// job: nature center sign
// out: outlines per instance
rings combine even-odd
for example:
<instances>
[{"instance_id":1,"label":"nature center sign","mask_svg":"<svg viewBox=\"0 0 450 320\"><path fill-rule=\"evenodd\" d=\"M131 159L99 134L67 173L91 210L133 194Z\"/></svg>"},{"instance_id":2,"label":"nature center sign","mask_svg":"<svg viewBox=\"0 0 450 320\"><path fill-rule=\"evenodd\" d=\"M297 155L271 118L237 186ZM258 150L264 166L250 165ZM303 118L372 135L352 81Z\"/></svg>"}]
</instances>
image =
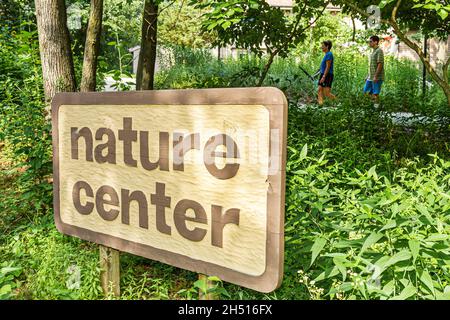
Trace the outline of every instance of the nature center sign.
<instances>
[{"instance_id":1,"label":"nature center sign","mask_svg":"<svg viewBox=\"0 0 450 320\"><path fill-rule=\"evenodd\" d=\"M196 272L218 276L223 280L263 292L274 291L282 282L284 256L284 208L287 119L287 104L284 94L276 88L245 88L235 89L175 90L108 93L62 93L55 96L52 105L55 224L60 232L120 250Z\"/></svg>"}]
</instances>

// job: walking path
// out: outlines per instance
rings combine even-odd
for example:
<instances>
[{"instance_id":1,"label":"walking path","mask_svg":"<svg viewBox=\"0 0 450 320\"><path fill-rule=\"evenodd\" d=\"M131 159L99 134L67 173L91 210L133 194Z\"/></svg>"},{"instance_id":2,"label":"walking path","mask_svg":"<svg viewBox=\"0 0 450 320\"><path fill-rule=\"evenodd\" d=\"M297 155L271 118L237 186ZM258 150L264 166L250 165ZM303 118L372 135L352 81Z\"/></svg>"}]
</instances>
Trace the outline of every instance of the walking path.
<instances>
[{"instance_id":1,"label":"walking path","mask_svg":"<svg viewBox=\"0 0 450 320\"><path fill-rule=\"evenodd\" d=\"M380 113L381 115L390 117L393 123L393 124L408 127L414 126L420 124L450 124L450 118L446 117L442 117L438 116L432 117L425 116L408 112L389 112L381 111ZM301 109L315 109L319 111L334 111L338 108L325 107L321 107L317 105L310 105L299 103L298 106Z\"/></svg>"}]
</instances>

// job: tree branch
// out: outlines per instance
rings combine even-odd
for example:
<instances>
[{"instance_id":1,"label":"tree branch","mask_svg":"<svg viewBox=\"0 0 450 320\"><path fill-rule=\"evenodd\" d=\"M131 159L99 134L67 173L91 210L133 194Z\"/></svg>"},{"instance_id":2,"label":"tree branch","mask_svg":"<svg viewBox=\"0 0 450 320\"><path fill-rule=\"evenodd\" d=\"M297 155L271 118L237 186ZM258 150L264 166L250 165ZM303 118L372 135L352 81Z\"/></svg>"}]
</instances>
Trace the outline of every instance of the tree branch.
<instances>
[{"instance_id":1,"label":"tree branch","mask_svg":"<svg viewBox=\"0 0 450 320\"><path fill-rule=\"evenodd\" d=\"M302 29L300 33L302 33L308 29L317 22L318 19L322 16L328 5L331 1L328 1L324 6L322 12L316 17L314 21L304 28Z\"/></svg>"},{"instance_id":2,"label":"tree branch","mask_svg":"<svg viewBox=\"0 0 450 320\"><path fill-rule=\"evenodd\" d=\"M442 70L443 72L443 78L445 83L449 83L448 72L448 71L450 64L450 55L446 62L443 66Z\"/></svg>"},{"instance_id":3,"label":"tree branch","mask_svg":"<svg viewBox=\"0 0 450 320\"><path fill-rule=\"evenodd\" d=\"M397 23L396 19L398 10L401 4L402 0L398 0L395 6L392 11L391 18L392 22L396 24L397 24Z\"/></svg>"},{"instance_id":4,"label":"tree branch","mask_svg":"<svg viewBox=\"0 0 450 320\"><path fill-rule=\"evenodd\" d=\"M184 6L184 4L186 0L182 0L180 7L177 13L177 16L172 27L174 29L175 29L178 21L179 21L179 17Z\"/></svg>"},{"instance_id":5,"label":"tree branch","mask_svg":"<svg viewBox=\"0 0 450 320\"><path fill-rule=\"evenodd\" d=\"M160 10L158 14L162 14L160 13L162 12L171 6L177 1L175 0L173 1L166 6ZM183 2L184 4L184 1Z\"/></svg>"}]
</instances>

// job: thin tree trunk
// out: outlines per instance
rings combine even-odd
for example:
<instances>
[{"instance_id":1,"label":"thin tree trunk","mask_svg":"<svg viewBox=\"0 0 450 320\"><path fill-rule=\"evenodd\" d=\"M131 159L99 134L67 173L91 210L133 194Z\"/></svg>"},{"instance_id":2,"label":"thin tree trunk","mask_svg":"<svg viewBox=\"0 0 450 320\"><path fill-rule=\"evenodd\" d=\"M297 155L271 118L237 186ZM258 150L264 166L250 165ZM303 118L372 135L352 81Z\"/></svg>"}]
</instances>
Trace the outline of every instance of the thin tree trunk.
<instances>
[{"instance_id":1,"label":"thin tree trunk","mask_svg":"<svg viewBox=\"0 0 450 320\"><path fill-rule=\"evenodd\" d=\"M96 80L97 60L99 52L102 23L103 4L103 0L91 0L89 21L86 36L82 76L80 91L84 92L95 91L96 87Z\"/></svg>"},{"instance_id":2,"label":"thin tree trunk","mask_svg":"<svg viewBox=\"0 0 450 320\"><path fill-rule=\"evenodd\" d=\"M353 15L351 16L352 24L353 31L352 36L352 42L355 42L356 36L356 28L355 19Z\"/></svg>"},{"instance_id":3,"label":"thin tree trunk","mask_svg":"<svg viewBox=\"0 0 450 320\"><path fill-rule=\"evenodd\" d=\"M36 14L39 40L39 44L44 86L44 90L46 102L49 103L53 97L57 92L71 92L76 91L76 83L72 56L69 33L67 26L67 20L66 9L64 0L35 0Z\"/></svg>"},{"instance_id":4,"label":"thin tree trunk","mask_svg":"<svg viewBox=\"0 0 450 320\"><path fill-rule=\"evenodd\" d=\"M426 76L427 74L426 67L427 66L423 65L422 84L422 90L423 98L427 97L426 96L426 88L427 90L426 83ZM424 52L425 58L427 58L428 52L428 38L426 34L424 37Z\"/></svg>"},{"instance_id":5,"label":"thin tree trunk","mask_svg":"<svg viewBox=\"0 0 450 320\"><path fill-rule=\"evenodd\" d=\"M156 59L157 41L158 4L153 0L145 0L142 28L142 36L136 80L136 90L153 90L154 86L154 79Z\"/></svg>"},{"instance_id":6,"label":"thin tree trunk","mask_svg":"<svg viewBox=\"0 0 450 320\"><path fill-rule=\"evenodd\" d=\"M264 68L260 78L257 85L259 87L261 87L265 79L272 64L274 60L275 55L276 57L277 52L271 52L269 58L269 59Z\"/></svg>"},{"instance_id":7,"label":"thin tree trunk","mask_svg":"<svg viewBox=\"0 0 450 320\"><path fill-rule=\"evenodd\" d=\"M426 69L435 82L441 87L444 92L446 96L449 107L450 107L450 86L447 75L450 58L446 63L443 68L443 74L441 78L436 70L432 66L429 59L425 54L420 47L407 37L400 29L398 25L394 22L392 22L391 25L393 27L394 31L399 38L409 47L414 51L415 51L424 65Z\"/></svg>"}]
</instances>

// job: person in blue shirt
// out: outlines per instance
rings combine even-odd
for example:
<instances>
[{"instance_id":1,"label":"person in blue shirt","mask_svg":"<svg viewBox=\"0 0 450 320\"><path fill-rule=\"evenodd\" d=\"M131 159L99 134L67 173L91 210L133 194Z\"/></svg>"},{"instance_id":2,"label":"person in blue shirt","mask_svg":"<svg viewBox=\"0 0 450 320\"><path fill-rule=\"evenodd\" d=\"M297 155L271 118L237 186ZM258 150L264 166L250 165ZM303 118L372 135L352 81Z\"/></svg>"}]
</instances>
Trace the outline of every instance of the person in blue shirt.
<instances>
[{"instance_id":1,"label":"person in blue shirt","mask_svg":"<svg viewBox=\"0 0 450 320\"><path fill-rule=\"evenodd\" d=\"M331 93L331 89L334 76L334 59L333 55L331 51L332 45L331 41L327 40L322 42L322 50L325 54L320 67L320 76L318 84L318 101L319 105L323 105L324 97L334 100L336 97Z\"/></svg>"}]
</instances>

